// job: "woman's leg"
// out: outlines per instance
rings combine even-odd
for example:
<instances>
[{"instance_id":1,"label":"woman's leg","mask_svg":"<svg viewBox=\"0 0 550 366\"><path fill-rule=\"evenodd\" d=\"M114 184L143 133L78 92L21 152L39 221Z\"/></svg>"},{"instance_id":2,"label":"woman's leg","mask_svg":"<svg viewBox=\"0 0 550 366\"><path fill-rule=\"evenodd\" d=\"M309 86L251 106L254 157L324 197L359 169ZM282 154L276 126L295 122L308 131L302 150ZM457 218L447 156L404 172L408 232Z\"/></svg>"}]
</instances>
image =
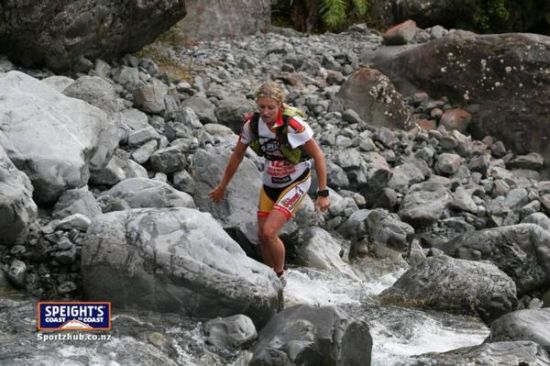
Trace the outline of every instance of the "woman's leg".
<instances>
[{"instance_id":1,"label":"woman's leg","mask_svg":"<svg viewBox=\"0 0 550 366\"><path fill-rule=\"evenodd\" d=\"M279 232L286 222L287 218L283 213L277 210L272 210L267 218L259 218L259 236L262 247L262 254L264 259L264 263L269 266L272 267L277 274L281 274L284 270L285 252L285 248L283 243L278 236Z\"/></svg>"}]
</instances>

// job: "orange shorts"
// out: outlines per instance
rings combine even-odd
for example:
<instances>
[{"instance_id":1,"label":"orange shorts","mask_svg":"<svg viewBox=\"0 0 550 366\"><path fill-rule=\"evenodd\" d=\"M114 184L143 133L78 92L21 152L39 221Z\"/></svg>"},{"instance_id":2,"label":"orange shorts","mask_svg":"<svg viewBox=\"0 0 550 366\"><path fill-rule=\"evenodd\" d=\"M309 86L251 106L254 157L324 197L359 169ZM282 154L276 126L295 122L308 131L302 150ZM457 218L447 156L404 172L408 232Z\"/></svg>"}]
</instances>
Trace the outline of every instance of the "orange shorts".
<instances>
[{"instance_id":1,"label":"orange shorts","mask_svg":"<svg viewBox=\"0 0 550 366\"><path fill-rule=\"evenodd\" d=\"M280 188L274 188L262 186L260 192L258 215L259 218L264 218L268 216L272 210L276 210L284 214L287 220L291 219L299 209L303 200L306 195L311 183L311 173L308 169L300 178L286 187Z\"/></svg>"}]
</instances>

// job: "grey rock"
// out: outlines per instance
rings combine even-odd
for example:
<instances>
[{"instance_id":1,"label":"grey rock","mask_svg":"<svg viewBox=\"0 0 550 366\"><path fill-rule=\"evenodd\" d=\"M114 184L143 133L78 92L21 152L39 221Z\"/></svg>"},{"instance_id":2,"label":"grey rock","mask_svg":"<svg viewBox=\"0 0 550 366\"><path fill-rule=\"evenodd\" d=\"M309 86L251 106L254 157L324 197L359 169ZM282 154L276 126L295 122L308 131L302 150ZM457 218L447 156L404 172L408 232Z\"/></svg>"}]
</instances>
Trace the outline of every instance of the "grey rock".
<instances>
[{"instance_id":1,"label":"grey rock","mask_svg":"<svg viewBox=\"0 0 550 366\"><path fill-rule=\"evenodd\" d=\"M193 110L199 118L203 124L210 123L216 123L218 122L217 118L215 114L215 105L205 97L196 95L183 101L181 106L183 108L187 107Z\"/></svg>"},{"instance_id":2,"label":"grey rock","mask_svg":"<svg viewBox=\"0 0 550 366\"><path fill-rule=\"evenodd\" d=\"M550 233L535 224L521 224L517 225L494 228L463 234L441 247L449 255L468 259L489 260L510 276L515 281L519 295L545 284L550 280Z\"/></svg>"},{"instance_id":3,"label":"grey rock","mask_svg":"<svg viewBox=\"0 0 550 366\"><path fill-rule=\"evenodd\" d=\"M253 322L249 317L241 314L230 316L231 317L211 319L204 323L204 329L206 336L206 342L215 346L228 349L236 349L243 348L249 345L257 339L257 332Z\"/></svg>"},{"instance_id":4,"label":"grey rock","mask_svg":"<svg viewBox=\"0 0 550 366\"><path fill-rule=\"evenodd\" d=\"M90 183L98 185L112 186L125 179L130 178L137 178L135 177L147 178L148 176L147 170L137 162L129 159L128 154L124 153L120 150L117 150L114 155L105 168L95 171L90 178ZM156 148L156 141L155 146Z\"/></svg>"},{"instance_id":5,"label":"grey rock","mask_svg":"<svg viewBox=\"0 0 550 366\"><path fill-rule=\"evenodd\" d=\"M145 143L131 153L131 157L137 164L142 164L148 161L152 155L157 149L159 145L158 140L154 139Z\"/></svg>"},{"instance_id":6,"label":"grey rock","mask_svg":"<svg viewBox=\"0 0 550 366\"><path fill-rule=\"evenodd\" d=\"M91 219L84 215L77 213L66 217L59 221L56 226L55 225L56 230L66 230L75 229L82 232L86 232L88 228L91 223Z\"/></svg>"},{"instance_id":7,"label":"grey rock","mask_svg":"<svg viewBox=\"0 0 550 366\"><path fill-rule=\"evenodd\" d=\"M323 362L329 365L369 365L371 361L372 339L367 324L353 318L334 307L314 307L302 305L286 309L274 317L259 334L259 340L253 350L254 355L250 365L271 365L292 364L317 365Z\"/></svg>"},{"instance_id":8,"label":"grey rock","mask_svg":"<svg viewBox=\"0 0 550 366\"><path fill-rule=\"evenodd\" d=\"M15 165L25 172L34 186L35 198L39 204L52 204L65 189L82 187L88 182L90 171L103 168L111 158L118 141L116 130L105 112L82 101L64 96L43 83L21 72L13 71L0 77L0 98L2 102L0 117L2 124L7 124L0 136L0 142ZM22 115L14 111L22 109L26 112Z\"/></svg>"},{"instance_id":9,"label":"grey rock","mask_svg":"<svg viewBox=\"0 0 550 366\"><path fill-rule=\"evenodd\" d=\"M271 2L267 0L256 1L252 0L243 0L227 3L214 0L201 1L197 0L194 0L185 2L187 15L176 27L180 30L188 42L192 42L217 39L222 37L235 38L267 31L270 24Z\"/></svg>"},{"instance_id":10,"label":"grey rock","mask_svg":"<svg viewBox=\"0 0 550 366\"><path fill-rule=\"evenodd\" d=\"M40 7L30 7L25 3L13 3L3 7L2 14L6 21L0 28L0 51L28 67L43 65L50 69L61 71L73 68L93 67L92 63L85 58L92 60L99 58L109 60L140 49L151 42L185 15L185 5L180 1L172 0L164 1L111 3L107 1L91 2L79 0L68 3L59 4L54 1L43 2Z\"/></svg>"},{"instance_id":11,"label":"grey rock","mask_svg":"<svg viewBox=\"0 0 550 366\"><path fill-rule=\"evenodd\" d=\"M237 227L243 223L256 221L256 216L259 192L261 183L260 174L252 161L245 157L227 190L225 200L218 204L213 202L209 199L208 194L219 182L222 176L225 163L230 153L228 148L221 147L204 150L199 150L194 154L192 163L189 170L195 181L195 191L193 195L199 209L209 212L226 227Z\"/></svg>"},{"instance_id":12,"label":"grey rock","mask_svg":"<svg viewBox=\"0 0 550 366\"><path fill-rule=\"evenodd\" d=\"M445 256L438 256L428 258L406 272L389 288L383 291L380 296L383 301L398 304L435 309L464 314L476 314L488 322L514 309L517 303L516 292L516 287L512 279L492 264L456 259Z\"/></svg>"},{"instance_id":13,"label":"grey rock","mask_svg":"<svg viewBox=\"0 0 550 366\"><path fill-rule=\"evenodd\" d=\"M530 153L530 154L518 156L507 163L506 165L508 169L519 169L540 170L544 167L544 159L542 155L538 153Z\"/></svg>"},{"instance_id":14,"label":"grey rock","mask_svg":"<svg viewBox=\"0 0 550 366\"><path fill-rule=\"evenodd\" d=\"M67 87L75 82L75 80L69 77L65 76L58 75L54 75L41 80L44 83L61 93L63 93L63 92Z\"/></svg>"},{"instance_id":15,"label":"grey rock","mask_svg":"<svg viewBox=\"0 0 550 366\"><path fill-rule=\"evenodd\" d=\"M402 95L397 91L389 78L377 70L363 67L354 72L342 86L338 94L339 102L342 106L341 110L354 109L362 120L370 124L406 129L413 127L411 121L410 114L405 106Z\"/></svg>"},{"instance_id":16,"label":"grey rock","mask_svg":"<svg viewBox=\"0 0 550 366\"><path fill-rule=\"evenodd\" d=\"M131 178L120 182L109 190L102 193L100 197L108 196L126 201L131 208L144 208L153 207L157 208L172 207L195 207L193 199L188 193L178 191L167 184L157 180L144 178Z\"/></svg>"},{"instance_id":17,"label":"grey rock","mask_svg":"<svg viewBox=\"0 0 550 366\"><path fill-rule=\"evenodd\" d=\"M350 265L343 260L340 256L342 249L341 243L328 232L318 227L307 228L302 234L303 239L297 249L297 253L299 257L307 266L338 273L343 276L351 279L360 280L354 272Z\"/></svg>"},{"instance_id":18,"label":"grey rock","mask_svg":"<svg viewBox=\"0 0 550 366\"><path fill-rule=\"evenodd\" d=\"M440 173L445 176L453 175L453 174L457 173L460 167L462 162L462 158L458 155L454 154L444 153L438 156L435 168L436 172Z\"/></svg>"},{"instance_id":19,"label":"grey rock","mask_svg":"<svg viewBox=\"0 0 550 366\"><path fill-rule=\"evenodd\" d=\"M61 219L77 214L81 214L91 219L102 213L100 207L93 194L89 191L87 187L85 187L78 189L73 189L65 191L60 197L56 203L52 214L54 218Z\"/></svg>"},{"instance_id":20,"label":"grey rock","mask_svg":"<svg viewBox=\"0 0 550 366\"><path fill-rule=\"evenodd\" d=\"M10 280L12 284L19 288L25 288L25 280L27 273L27 268L26 264L22 261L17 259L13 259L9 267L7 274L8 279Z\"/></svg>"},{"instance_id":21,"label":"grey rock","mask_svg":"<svg viewBox=\"0 0 550 366\"><path fill-rule=\"evenodd\" d=\"M38 209L32 198L33 190L30 180L25 174L18 170L9 158L4 149L0 145L0 216L2 219L0 222L0 245L7 245L20 244L25 241L29 233L29 227L34 222L38 215Z\"/></svg>"},{"instance_id":22,"label":"grey rock","mask_svg":"<svg viewBox=\"0 0 550 366\"><path fill-rule=\"evenodd\" d=\"M102 78L94 76L82 76L73 83L65 88L62 92L66 96L82 100L101 109L107 113L119 112L124 109L124 102L118 98L115 88L109 82Z\"/></svg>"},{"instance_id":23,"label":"grey rock","mask_svg":"<svg viewBox=\"0 0 550 366\"><path fill-rule=\"evenodd\" d=\"M525 217L521 222L522 223L528 223L535 224L539 226L545 230L550 232L550 218L546 215L542 213L538 212L537 213L533 213Z\"/></svg>"},{"instance_id":24,"label":"grey rock","mask_svg":"<svg viewBox=\"0 0 550 366\"><path fill-rule=\"evenodd\" d=\"M157 79L152 79L152 82L145 85L140 86L136 88L133 94L133 99L135 107L147 113L158 114L162 114L165 109L165 104L164 100L169 88L164 83Z\"/></svg>"},{"instance_id":25,"label":"grey rock","mask_svg":"<svg viewBox=\"0 0 550 366\"><path fill-rule=\"evenodd\" d=\"M150 160L153 171L158 172L167 173L167 174L176 172L185 168L187 164L187 162L181 148L177 146L174 146L163 149L160 149L156 151L151 155Z\"/></svg>"},{"instance_id":26,"label":"grey rock","mask_svg":"<svg viewBox=\"0 0 550 366\"><path fill-rule=\"evenodd\" d=\"M433 181L426 181L412 186L405 196L399 210L399 216L406 222L410 222L413 226L420 225L428 225L437 221L443 214L452 200L451 192L441 184Z\"/></svg>"},{"instance_id":27,"label":"grey rock","mask_svg":"<svg viewBox=\"0 0 550 366\"><path fill-rule=\"evenodd\" d=\"M468 365L473 364L481 366L506 365L514 365L545 366L550 363L550 359L548 355L540 345L530 341L518 341L514 342L502 342L488 343L472 347L465 347L441 353L430 353L412 357L406 364L410 366L445 366Z\"/></svg>"},{"instance_id":28,"label":"grey rock","mask_svg":"<svg viewBox=\"0 0 550 366\"><path fill-rule=\"evenodd\" d=\"M491 323L491 333L485 342L522 341L532 341L539 344L548 352L550 351L550 308L545 308L534 310L529 309L525 310L519 310L502 316Z\"/></svg>"},{"instance_id":29,"label":"grey rock","mask_svg":"<svg viewBox=\"0 0 550 366\"><path fill-rule=\"evenodd\" d=\"M265 325L279 305L280 283L271 269L247 257L244 252L209 214L186 208L168 209L141 209L111 213L98 216L89 228L82 249L82 267L84 290L89 299L109 298L115 306L122 308L136 307L159 312L173 312L186 315L204 317L228 316L236 314L248 315L258 326Z\"/></svg>"}]
</instances>

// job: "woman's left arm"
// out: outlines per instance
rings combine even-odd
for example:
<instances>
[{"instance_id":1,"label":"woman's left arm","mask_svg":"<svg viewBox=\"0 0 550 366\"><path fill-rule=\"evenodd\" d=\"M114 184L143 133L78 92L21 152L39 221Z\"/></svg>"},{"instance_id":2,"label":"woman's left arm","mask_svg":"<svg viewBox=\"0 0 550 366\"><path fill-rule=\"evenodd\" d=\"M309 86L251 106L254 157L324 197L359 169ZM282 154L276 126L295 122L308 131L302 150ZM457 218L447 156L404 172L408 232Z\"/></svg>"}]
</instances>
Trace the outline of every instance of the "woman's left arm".
<instances>
[{"instance_id":1,"label":"woman's left arm","mask_svg":"<svg viewBox=\"0 0 550 366\"><path fill-rule=\"evenodd\" d=\"M318 190L324 190L328 189L327 184L326 162L324 154L314 138L310 138L302 147L303 151L313 158L314 162L315 169L317 173L318 181ZM322 211L326 211L330 205L330 201L328 197L317 196L316 203L317 208Z\"/></svg>"}]
</instances>

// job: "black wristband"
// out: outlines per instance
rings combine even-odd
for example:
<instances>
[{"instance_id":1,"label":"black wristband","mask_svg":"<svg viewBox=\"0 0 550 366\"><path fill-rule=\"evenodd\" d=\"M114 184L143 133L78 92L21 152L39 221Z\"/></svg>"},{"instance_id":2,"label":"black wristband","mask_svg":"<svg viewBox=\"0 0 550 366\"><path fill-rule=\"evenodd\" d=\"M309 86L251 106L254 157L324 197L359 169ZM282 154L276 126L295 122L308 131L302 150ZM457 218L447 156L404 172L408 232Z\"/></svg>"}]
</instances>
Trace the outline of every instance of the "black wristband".
<instances>
[{"instance_id":1,"label":"black wristband","mask_svg":"<svg viewBox=\"0 0 550 366\"><path fill-rule=\"evenodd\" d=\"M328 189L324 189L322 190L318 190L317 193L317 197L328 197L329 195L329 191Z\"/></svg>"}]
</instances>

